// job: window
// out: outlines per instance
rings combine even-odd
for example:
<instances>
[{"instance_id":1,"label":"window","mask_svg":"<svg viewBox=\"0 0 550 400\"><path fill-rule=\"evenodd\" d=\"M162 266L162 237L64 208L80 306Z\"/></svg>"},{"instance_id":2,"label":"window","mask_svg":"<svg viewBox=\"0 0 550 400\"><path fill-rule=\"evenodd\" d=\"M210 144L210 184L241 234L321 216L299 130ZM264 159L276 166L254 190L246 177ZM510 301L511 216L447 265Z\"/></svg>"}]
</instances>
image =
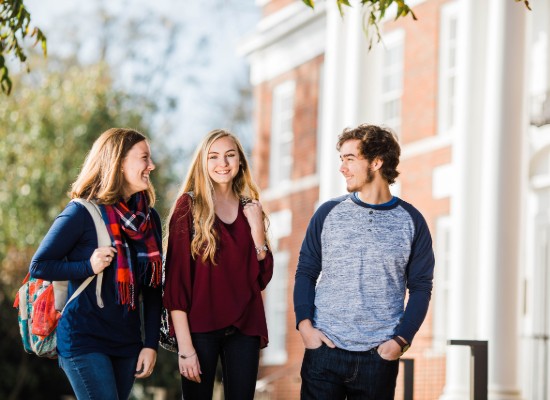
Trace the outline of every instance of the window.
<instances>
[{"instance_id":1,"label":"window","mask_svg":"<svg viewBox=\"0 0 550 400\"><path fill-rule=\"evenodd\" d=\"M270 186L272 187L287 181L290 181L293 164L293 150L294 138L293 127L294 107L295 81L288 81L275 87L273 94L272 123L271 135L270 172Z\"/></svg>"},{"instance_id":2,"label":"window","mask_svg":"<svg viewBox=\"0 0 550 400\"><path fill-rule=\"evenodd\" d=\"M274 255L274 270L272 279L266 289L265 305L267 322L270 343L268 347L262 351L262 365L277 365L284 364L287 360L286 342L287 330L287 323L286 319L287 311L288 273L289 252L276 252Z\"/></svg>"},{"instance_id":3,"label":"window","mask_svg":"<svg viewBox=\"0 0 550 400\"><path fill-rule=\"evenodd\" d=\"M274 259L274 271L272 279L267 287L265 291L265 308L270 342L268 347L262 351L262 365L273 365L284 364L287 360L286 342L287 328L287 320L288 268L290 254L286 251L278 251L279 239L291 235L292 219L292 212L288 209L284 209L270 214L271 243Z\"/></svg>"},{"instance_id":4,"label":"window","mask_svg":"<svg viewBox=\"0 0 550 400\"><path fill-rule=\"evenodd\" d=\"M439 52L440 56L439 67L439 88L438 121L438 129L440 134L451 134L456 124L456 106L457 60L457 38L458 22L457 3L450 3L442 8L441 15L440 44Z\"/></svg>"},{"instance_id":5,"label":"window","mask_svg":"<svg viewBox=\"0 0 550 400\"><path fill-rule=\"evenodd\" d=\"M440 199L450 197L452 196L453 190L455 183L454 175L453 164L445 164L433 168L432 173L432 197L435 199Z\"/></svg>"},{"instance_id":6,"label":"window","mask_svg":"<svg viewBox=\"0 0 550 400\"><path fill-rule=\"evenodd\" d=\"M436 241L435 245L436 261L436 266L434 270L434 288L433 311L433 351L445 353L448 330L447 318L449 305L450 287L451 224L450 216L439 217L436 223Z\"/></svg>"},{"instance_id":7,"label":"window","mask_svg":"<svg viewBox=\"0 0 550 400\"><path fill-rule=\"evenodd\" d=\"M395 31L384 37L385 50L383 54L382 71L382 106L383 124L391 128L399 135L401 127L401 98L403 90L403 63L404 41L404 35L403 31Z\"/></svg>"},{"instance_id":8,"label":"window","mask_svg":"<svg viewBox=\"0 0 550 400\"><path fill-rule=\"evenodd\" d=\"M324 83L325 73L325 65L323 61L319 68L319 83L317 109L317 136L316 169L316 173L319 174L321 170L321 156L322 152L320 148L323 141L322 137L323 133L324 126L323 122L324 118L324 103L325 87Z\"/></svg>"}]
</instances>

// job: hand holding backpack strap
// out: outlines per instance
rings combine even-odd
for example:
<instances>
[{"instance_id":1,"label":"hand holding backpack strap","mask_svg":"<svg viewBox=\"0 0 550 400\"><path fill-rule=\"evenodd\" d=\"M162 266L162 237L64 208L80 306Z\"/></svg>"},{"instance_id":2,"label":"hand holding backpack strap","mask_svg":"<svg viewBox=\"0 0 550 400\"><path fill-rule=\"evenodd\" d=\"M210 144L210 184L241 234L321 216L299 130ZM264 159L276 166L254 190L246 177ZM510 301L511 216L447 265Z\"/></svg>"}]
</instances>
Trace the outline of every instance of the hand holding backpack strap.
<instances>
[{"instance_id":1,"label":"hand holding backpack strap","mask_svg":"<svg viewBox=\"0 0 550 400\"><path fill-rule=\"evenodd\" d=\"M76 198L71 201L79 203L86 207L94 222L98 239L98 247L111 246L111 240L103 219L98 205L93 202L80 198ZM97 303L100 308L104 307L101 295L103 272L97 273L96 292ZM67 304L74 298L80 294L96 275L94 275L86 279L68 301Z\"/></svg>"}]
</instances>

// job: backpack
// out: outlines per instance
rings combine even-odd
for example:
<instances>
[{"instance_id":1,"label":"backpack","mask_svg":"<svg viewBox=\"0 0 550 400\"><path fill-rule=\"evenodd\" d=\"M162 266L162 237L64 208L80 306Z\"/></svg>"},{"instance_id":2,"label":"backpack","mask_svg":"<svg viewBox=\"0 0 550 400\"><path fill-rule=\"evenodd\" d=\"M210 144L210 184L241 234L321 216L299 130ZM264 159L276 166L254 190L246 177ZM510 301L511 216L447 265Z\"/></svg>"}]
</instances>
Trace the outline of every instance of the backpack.
<instances>
[{"instance_id":1,"label":"backpack","mask_svg":"<svg viewBox=\"0 0 550 400\"><path fill-rule=\"evenodd\" d=\"M102 273L87 278L78 288L68 300L68 281L58 281L52 282L31 277L28 272L15 298L14 307L18 309L18 324L25 352L52 359L57 358L56 345L56 332L57 324L66 306L78 296L91 282L97 275L96 292L98 307L103 307L101 296ZM111 245L111 240L97 205L84 199L73 199L72 201L77 202L85 206L93 218L98 238L98 247Z\"/></svg>"}]
</instances>

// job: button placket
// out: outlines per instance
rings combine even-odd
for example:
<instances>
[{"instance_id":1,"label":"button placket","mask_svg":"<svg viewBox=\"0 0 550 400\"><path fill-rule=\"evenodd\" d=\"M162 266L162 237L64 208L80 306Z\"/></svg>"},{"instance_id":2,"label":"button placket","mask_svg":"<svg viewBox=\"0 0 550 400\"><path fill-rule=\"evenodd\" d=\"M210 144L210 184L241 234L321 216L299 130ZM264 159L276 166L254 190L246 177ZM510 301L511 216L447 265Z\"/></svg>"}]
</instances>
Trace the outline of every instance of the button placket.
<instances>
[{"instance_id":1,"label":"button placket","mask_svg":"<svg viewBox=\"0 0 550 400\"><path fill-rule=\"evenodd\" d=\"M373 231L372 230L371 225L372 227L373 221L373 216L374 212L373 210L369 210L369 216L368 223L370 224L368 229L366 230L369 232Z\"/></svg>"}]
</instances>

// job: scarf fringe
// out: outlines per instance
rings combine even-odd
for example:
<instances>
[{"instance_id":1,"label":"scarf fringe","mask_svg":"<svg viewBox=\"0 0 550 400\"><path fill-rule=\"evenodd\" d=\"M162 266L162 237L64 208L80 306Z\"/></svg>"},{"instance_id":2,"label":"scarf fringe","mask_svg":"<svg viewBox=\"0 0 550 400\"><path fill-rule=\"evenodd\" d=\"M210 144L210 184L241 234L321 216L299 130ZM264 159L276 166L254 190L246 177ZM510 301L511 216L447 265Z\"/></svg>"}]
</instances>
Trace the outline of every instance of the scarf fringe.
<instances>
[{"instance_id":1,"label":"scarf fringe","mask_svg":"<svg viewBox=\"0 0 550 400\"><path fill-rule=\"evenodd\" d=\"M162 262L160 261L152 261L154 262L147 263L145 267L147 271L150 271L150 279L147 285L153 288L156 288L160 286L162 282Z\"/></svg>"},{"instance_id":2,"label":"scarf fringe","mask_svg":"<svg viewBox=\"0 0 550 400\"><path fill-rule=\"evenodd\" d=\"M135 301L135 286L133 283L119 282L118 281L117 302L119 304L128 305L129 309L133 310L136 308Z\"/></svg>"}]
</instances>

